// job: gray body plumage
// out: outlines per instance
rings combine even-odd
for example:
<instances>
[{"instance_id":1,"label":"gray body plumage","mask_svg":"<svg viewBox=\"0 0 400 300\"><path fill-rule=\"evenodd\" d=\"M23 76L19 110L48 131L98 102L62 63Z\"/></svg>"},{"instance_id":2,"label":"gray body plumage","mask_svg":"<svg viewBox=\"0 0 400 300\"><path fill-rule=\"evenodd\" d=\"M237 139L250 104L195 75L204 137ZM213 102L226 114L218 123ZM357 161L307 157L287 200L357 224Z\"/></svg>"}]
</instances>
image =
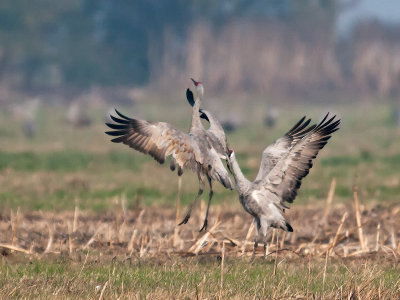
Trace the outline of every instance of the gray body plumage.
<instances>
[{"instance_id":1,"label":"gray body plumage","mask_svg":"<svg viewBox=\"0 0 400 300\"><path fill-rule=\"evenodd\" d=\"M341 120L335 120L335 116L327 120L328 113L323 120L317 125L308 126L311 120L304 122L305 118L301 119L291 130L263 151L262 159L258 174L255 180L252 182L245 178L239 166L234 152L229 153L227 161L228 166L234 177L237 190L239 194L239 200L245 210L254 217L255 229L255 240L252 261L258 244L258 233L260 229L264 239L264 256L266 249L266 235L269 227L280 228L287 231L293 231L292 227L285 219L283 215L285 209L289 208L286 203L292 203L295 198L300 187L302 178L306 176L312 166L312 161L327 142L331 134L337 130Z\"/></svg>"}]
</instances>

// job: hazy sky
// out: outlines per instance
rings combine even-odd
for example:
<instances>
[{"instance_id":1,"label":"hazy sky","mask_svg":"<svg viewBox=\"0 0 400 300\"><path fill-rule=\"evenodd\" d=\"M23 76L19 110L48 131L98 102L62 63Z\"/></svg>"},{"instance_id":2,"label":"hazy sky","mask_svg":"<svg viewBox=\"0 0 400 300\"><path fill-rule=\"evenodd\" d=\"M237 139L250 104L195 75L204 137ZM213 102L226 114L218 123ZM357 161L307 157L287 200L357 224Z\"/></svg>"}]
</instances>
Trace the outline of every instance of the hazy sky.
<instances>
[{"instance_id":1,"label":"hazy sky","mask_svg":"<svg viewBox=\"0 0 400 300\"><path fill-rule=\"evenodd\" d=\"M348 9L341 14L337 24L338 34L346 34L359 20L368 19L378 19L381 21L389 23L400 23L400 0L360 0L355 6Z\"/></svg>"}]
</instances>

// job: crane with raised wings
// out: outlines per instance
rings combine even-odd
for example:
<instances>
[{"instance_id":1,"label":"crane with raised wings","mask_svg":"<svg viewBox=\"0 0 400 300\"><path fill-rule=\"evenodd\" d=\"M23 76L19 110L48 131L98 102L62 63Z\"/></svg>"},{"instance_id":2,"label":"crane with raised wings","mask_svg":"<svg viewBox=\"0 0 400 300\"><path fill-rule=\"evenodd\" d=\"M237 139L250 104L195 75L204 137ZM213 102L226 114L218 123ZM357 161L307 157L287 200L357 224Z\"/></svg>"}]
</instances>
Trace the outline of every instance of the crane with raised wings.
<instances>
[{"instance_id":1,"label":"crane with raised wings","mask_svg":"<svg viewBox=\"0 0 400 300\"><path fill-rule=\"evenodd\" d=\"M203 191L204 186L203 175L207 177L210 187L209 204L213 195L212 188L212 179L220 182L224 187L233 189L233 185L218 153L205 133L200 120L199 111L203 89L202 84L193 80L196 87L197 95L193 108L192 118L192 122L189 133L185 133L164 122L152 122L128 117L115 110L118 117L111 115L110 117L116 124L107 123L105 124L113 130L105 133L115 137L112 142L125 144L134 149L143 153L151 156L160 163L164 163L167 157L171 155L171 160L170 167L172 171L178 169L178 176L182 175L184 169L186 168L196 172L199 180L199 188L198 193L181 224L186 223L190 217L191 210ZM207 228L207 213L205 219L203 226L200 231Z\"/></svg>"},{"instance_id":2,"label":"crane with raised wings","mask_svg":"<svg viewBox=\"0 0 400 300\"><path fill-rule=\"evenodd\" d=\"M292 203L297 196L297 192L301 185L301 180L309 173L309 169L313 166L313 160L331 137L331 134L339 129L340 120L335 120L336 116L328 118L328 113L319 124L306 127L310 124L310 119L306 121L304 117L290 130L282 137L266 148L263 152L261 164L256 179L252 182L245 178L238 164L234 151L229 150L227 157L227 164L234 177L239 196L239 200L245 210L254 217L255 238L253 251L251 261L254 260L256 250L258 246L258 239L259 231L261 230L264 242L264 258L266 255L266 236L268 227L280 228L287 231L293 231L292 227L286 220L283 215L285 209L289 208L285 202Z\"/></svg>"}]
</instances>

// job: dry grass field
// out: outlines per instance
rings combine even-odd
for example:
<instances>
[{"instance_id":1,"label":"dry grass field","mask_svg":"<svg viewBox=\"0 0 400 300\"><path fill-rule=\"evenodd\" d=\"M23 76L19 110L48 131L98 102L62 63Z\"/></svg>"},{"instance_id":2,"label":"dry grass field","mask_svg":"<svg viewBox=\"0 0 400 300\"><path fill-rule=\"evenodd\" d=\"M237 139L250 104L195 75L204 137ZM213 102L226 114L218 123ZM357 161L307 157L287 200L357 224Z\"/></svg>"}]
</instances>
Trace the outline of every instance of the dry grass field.
<instances>
[{"instance_id":1,"label":"dry grass field","mask_svg":"<svg viewBox=\"0 0 400 300\"><path fill-rule=\"evenodd\" d=\"M253 263L249 263L252 247L252 218L244 212L237 200L236 193L216 186L214 201L211 208L208 232L199 233L205 211L205 197L186 226L176 227L177 176L151 159L121 145L112 144L104 133L104 108L94 107L90 113L94 123L89 127L77 128L68 125L62 108L49 105L40 111L37 121L37 135L30 139L24 137L19 122L3 111L0 115L0 298L35 298L206 299L303 299L314 298L337 299L400 299L400 132L392 118L390 107L384 104L345 105L331 108L325 106L280 108L281 118L273 129L263 128L262 121L267 109L259 99L244 109L238 102L230 99L229 110L234 115L240 112L248 120L238 129L227 137L238 155L238 160L249 179L256 174L262 150L307 112L316 122L329 109L342 117L342 126L318 157L312 170L304 181L298 197L287 215L294 229L293 234L271 229L268 236L268 256L264 261L261 246ZM155 120L166 120L183 129L188 129L190 109L179 101L138 103L132 108L120 108L127 114ZM197 188L196 177L187 171L183 177L180 212L180 219L188 203L194 198Z\"/></svg>"},{"instance_id":2,"label":"dry grass field","mask_svg":"<svg viewBox=\"0 0 400 300\"><path fill-rule=\"evenodd\" d=\"M0 245L2 258L0 295L5 298L27 296L96 298L101 294L108 298L215 298L219 296L226 298L292 298L302 298L323 296L328 298L397 299L400 295L399 260L400 252L399 223L392 220L400 218L400 205L393 206L389 209L365 207L361 216L364 246L361 242L352 205L344 205L328 210L312 207L297 207L289 216L296 232L288 234L273 229L268 237L267 259L263 259L262 246L258 250L256 259L251 265L249 261L252 250L252 221L245 213L224 205L217 206L211 217L213 226L204 234L199 233L202 215L196 213L188 226L176 228L174 220L175 211L157 206L139 207L133 211L124 211L116 201L115 211L99 214L78 211L66 213L34 212L23 214L19 212L0 216L0 228L2 239L10 243Z\"/></svg>"}]
</instances>

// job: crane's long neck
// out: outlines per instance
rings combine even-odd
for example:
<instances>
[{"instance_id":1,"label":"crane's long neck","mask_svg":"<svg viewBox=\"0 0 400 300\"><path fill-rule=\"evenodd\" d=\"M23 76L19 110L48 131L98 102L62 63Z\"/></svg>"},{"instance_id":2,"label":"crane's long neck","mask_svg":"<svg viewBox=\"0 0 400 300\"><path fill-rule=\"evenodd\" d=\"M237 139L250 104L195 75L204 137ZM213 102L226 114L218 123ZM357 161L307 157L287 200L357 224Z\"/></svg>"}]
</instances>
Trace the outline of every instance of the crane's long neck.
<instances>
[{"instance_id":1,"label":"crane's long neck","mask_svg":"<svg viewBox=\"0 0 400 300\"><path fill-rule=\"evenodd\" d=\"M229 164L233 175L235 180L236 188L237 189L239 193L244 193L247 189L250 184L250 181L245 177L240 168L237 161L235 156L233 156L230 160Z\"/></svg>"},{"instance_id":2,"label":"crane's long neck","mask_svg":"<svg viewBox=\"0 0 400 300\"><path fill-rule=\"evenodd\" d=\"M203 128L200 118L199 110L201 105L201 99L197 96L194 103L192 111L192 120L190 130L190 132L192 132L197 129Z\"/></svg>"}]
</instances>

